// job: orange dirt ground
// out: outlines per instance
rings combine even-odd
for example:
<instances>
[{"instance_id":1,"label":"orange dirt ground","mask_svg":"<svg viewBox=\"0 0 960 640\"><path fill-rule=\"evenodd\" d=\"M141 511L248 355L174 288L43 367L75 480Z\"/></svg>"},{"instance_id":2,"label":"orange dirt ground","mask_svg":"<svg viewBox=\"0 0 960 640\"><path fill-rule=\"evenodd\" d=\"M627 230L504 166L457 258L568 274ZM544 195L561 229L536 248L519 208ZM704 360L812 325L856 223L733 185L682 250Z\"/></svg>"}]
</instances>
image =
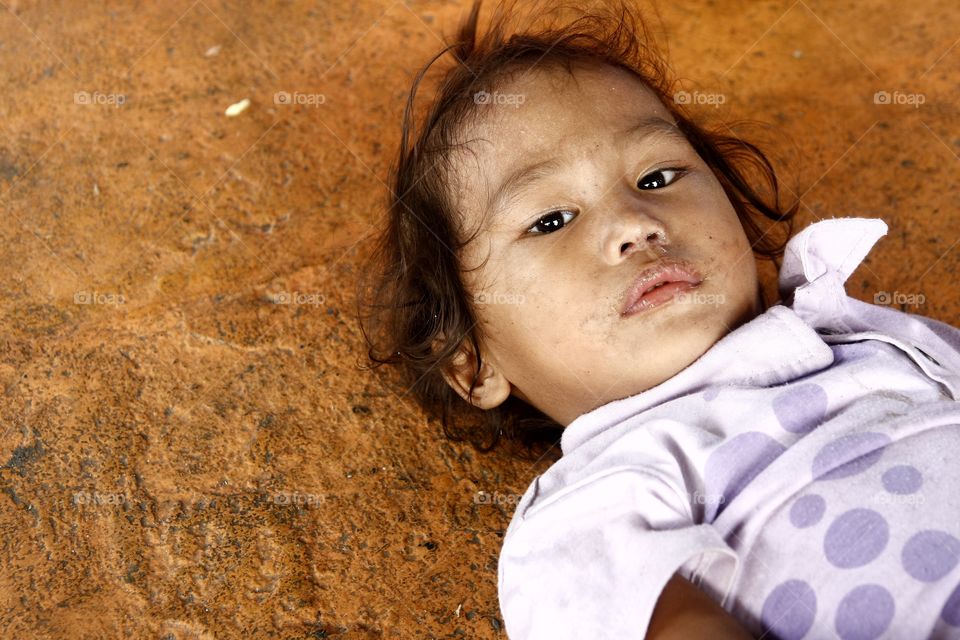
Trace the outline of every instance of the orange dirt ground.
<instances>
[{"instance_id":1,"label":"orange dirt ground","mask_svg":"<svg viewBox=\"0 0 960 640\"><path fill-rule=\"evenodd\" d=\"M355 277L381 220L403 104L414 71L433 54L470 6L464 2L363 0L353 3L172 1L135 3L5 1L0 7L0 204L2 211L0 394L0 636L14 638L504 638L496 595L496 557L517 496L546 467L448 442L410 399L386 391L386 371L362 371L364 347L355 316ZM686 90L724 95L724 105L697 107L704 118L759 120L773 155L787 164L787 185L803 194L799 228L822 217L883 217L891 230L847 284L849 294L870 302L881 291L924 296L923 304L900 308L958 325L960 125L958 106L960 11L949 0L846 2L815 0L755 2L658 2L654 25ZM322 104L275 104L274 93L323 94ZM924 104L876 104L876 91L923 96ZM477 504L477 491L501 494L504 504ZM245 97L251 106L235 118L223 112ZM279 292L297 293L293 304L274 304Z\"/></svg>"}]
</instances>

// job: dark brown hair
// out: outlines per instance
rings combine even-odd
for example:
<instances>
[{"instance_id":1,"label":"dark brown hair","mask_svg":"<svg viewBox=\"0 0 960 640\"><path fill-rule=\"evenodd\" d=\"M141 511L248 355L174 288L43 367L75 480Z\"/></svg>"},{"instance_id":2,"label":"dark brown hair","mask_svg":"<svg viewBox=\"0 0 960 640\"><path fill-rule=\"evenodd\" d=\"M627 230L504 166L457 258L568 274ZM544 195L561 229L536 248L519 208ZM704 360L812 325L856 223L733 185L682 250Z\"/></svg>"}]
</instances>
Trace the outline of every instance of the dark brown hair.
<instances>
[{"instance_id":1,"label":"dark brown hair","mask_svg":"<svg viewBox=\"0 0 960 640\"><path fill-rule=\"evenodd\" d=\"M538 410L512 395L499 407L484 411L467 403L447 384L441 373L463 346L472 346L477 372L481 367L478 326L461 277L460 250L474 238L461 238L457 212L451 206L451 156L456 147L456 135L477 113L476 92L492 92L515 71L558 64L571 73L574 62L600 62L629 70L654 91L675 118L679 128L719 180L736 211L756 257L771 260L777 269L800 203L780 208L778 180L770 160L759 148L733 134L710 130L698 125L673 96L667 67L653 46L648 27L624 4L609 12L579 12L579 18L561 24L510 30L509 22L517 13L498 6L487 33L477 36L479 0L459 29L455 42L450 43L420 69L414 79L405 107L399 152L392 170L392 189L384 227L362 272L358 297L360 323L374 368L384 364L400 365L402 396L410 393L431 418L440 420L447 438L470 441L480 451L490 451L503 436L520 458L559 456L558 442L563 427ZM443 76L417 132L414 125L414 97L428 70L446 53L452 53L455 61ZM523 3L542 20L562 11L558 6L544 11L529 2ZM458 426L455 415L468 420Z\"/></svg>"}]
</instances>

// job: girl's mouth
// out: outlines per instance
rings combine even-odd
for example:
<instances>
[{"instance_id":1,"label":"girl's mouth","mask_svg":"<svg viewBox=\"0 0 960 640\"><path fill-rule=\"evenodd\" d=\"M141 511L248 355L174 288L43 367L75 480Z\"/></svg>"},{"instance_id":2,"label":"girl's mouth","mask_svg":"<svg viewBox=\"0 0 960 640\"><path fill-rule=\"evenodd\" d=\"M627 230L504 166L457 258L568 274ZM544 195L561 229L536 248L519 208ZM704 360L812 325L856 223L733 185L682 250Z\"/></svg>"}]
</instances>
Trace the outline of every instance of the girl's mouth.
<instances>
[{"instance_id":1,"label":"girl's mouth","mask_svg":"<svg viewBox=\"0 0 960 640\"><path fill-rule=\"evenodd\" d=\"M667 303L672 300L679 294L699 286L703 279L697 271L688 262L677 260L664 260L644 270L625 293L625 303L620 315L627 316Z\"/></svg>"}]
</instances>

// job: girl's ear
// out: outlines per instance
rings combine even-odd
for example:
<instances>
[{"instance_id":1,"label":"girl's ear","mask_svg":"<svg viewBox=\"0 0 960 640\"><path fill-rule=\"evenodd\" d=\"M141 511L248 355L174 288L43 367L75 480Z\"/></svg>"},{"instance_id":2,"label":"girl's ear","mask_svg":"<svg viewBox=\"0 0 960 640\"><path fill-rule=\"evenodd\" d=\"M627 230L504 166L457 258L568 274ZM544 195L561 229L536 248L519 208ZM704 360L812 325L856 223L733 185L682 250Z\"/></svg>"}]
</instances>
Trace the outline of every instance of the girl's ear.
<instances>
[{"instance_id":1,"label":"girl's ear","mask_svg":"<svg viewBox=\"0 0 960 640\"><path fill-rule=\"evenodd\" d=\"M511 395L511 384L500 371L498 367L485 357L471 398L469 392L477 367L477 359L470 342L465 339L451 363L442 369L442 374L448 385L456 391L464 400L481 409L491 409L501 404Z\"/></svg>"}]
</instances>

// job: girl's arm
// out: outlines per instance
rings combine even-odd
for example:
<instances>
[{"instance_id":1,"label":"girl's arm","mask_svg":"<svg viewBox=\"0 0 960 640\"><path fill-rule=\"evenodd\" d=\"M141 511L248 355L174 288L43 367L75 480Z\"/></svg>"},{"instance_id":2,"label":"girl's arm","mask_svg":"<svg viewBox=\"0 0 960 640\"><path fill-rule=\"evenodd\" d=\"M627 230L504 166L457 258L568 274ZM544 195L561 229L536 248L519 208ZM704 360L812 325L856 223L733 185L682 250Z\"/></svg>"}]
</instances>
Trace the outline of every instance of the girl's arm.
<instances>
[{"instance_id":1,"label":"girl's arm","mask_svg":"<svg viewBox=\"0 0 960 640\"><path fill-rule=\"evenodd\" d=\"M647 640L690 640L700 638L706 638L720 640L744 640L752 638L735 618L702 591L679 574L675 574L666 585L657 602L648 629Z\"/></svg>"}]
</instances>

